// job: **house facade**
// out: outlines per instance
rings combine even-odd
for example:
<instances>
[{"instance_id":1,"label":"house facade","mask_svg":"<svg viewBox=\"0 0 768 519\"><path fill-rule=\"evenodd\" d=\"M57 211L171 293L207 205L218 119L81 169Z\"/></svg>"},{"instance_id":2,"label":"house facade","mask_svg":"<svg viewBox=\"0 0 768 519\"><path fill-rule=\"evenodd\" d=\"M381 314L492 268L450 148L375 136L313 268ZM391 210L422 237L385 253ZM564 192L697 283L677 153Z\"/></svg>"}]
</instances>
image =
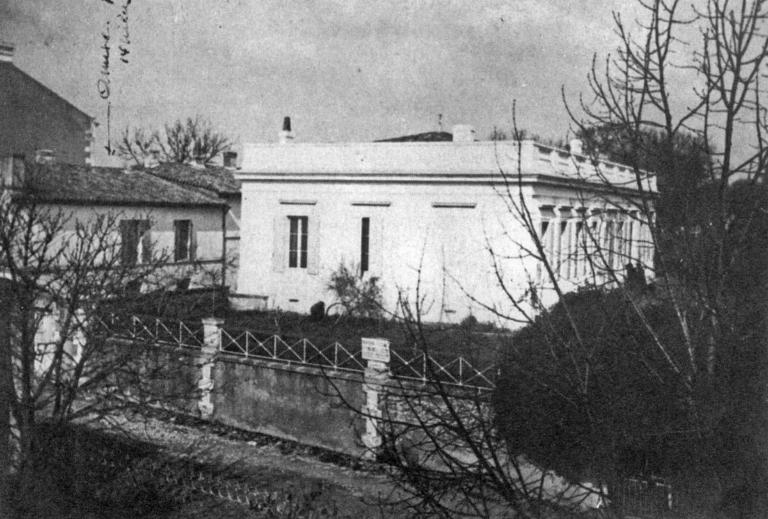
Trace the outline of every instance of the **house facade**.
<instances>
[{"instance_id":1,"label":"house facade","mask_svg":"<svg viewBox=\"0 0 768 519\"><path fill-rule=\"evenodd\" d=\"M653 267L650 235L637 204L648 203L656 185L650 176L638 187L635 174L626 167L606 162L595 164L579 152L572 153L533 142L477 142L470 127L455 127L450 142L396 142L321 144L253 144L243 146L242 166L236 177L242 182L241 257L237 292L266 306L305 312L317 301L334 302L328 286L332 274L342 263L364 277L376 276L383 292L384 308L395 313L399 301L407 300L428 321L459 322L469 316L511 327L521 311L509 299L530 296L532 287L537 287L536 297L553 299L550 271L566 291L595 281L594 256L601 255L604 266L620 271L626 263L641 263L645 269ZM550 262L549 270L542 261L537 240ZM529 216L527 225L518 209L524 207ZM599 280L610 281L610 271L599 276Z\"/></svg>"},{"instance_id":2,"label":"house facade","mask_svg":"<svg viewBox=\"0 0 768 519\"><path fill-rule=\"evenodd\" d=\"M139 170L83 166L67 164L26 164L18 158L6 157L0 161L0 171L4 189L43 210L62 214L66 219L62 240L74 232L78 223L87 223L100 216L112 218L112 226L120 245L120 260L122 264L139 265L148 261L161 259L166 265L164 270L170 283L183 279L185 285L193 287L226 284L226 245L225 224L229 208L220 198L204 190L187 187L162 179Z\"/></svg>"},{"instance_id":3,"label":"house facade","mask_svg":"<svg viewBox=\"0 0 768 519\"><path fill-rule=\"evenodd\" d=\"M79 109L53 91L18 68L13 63L14 46L0 41L0 157L15 155L23 156L28 160L54 161L82 165L91 164L92 131L95 119Z\"/></svg>"},{"instance_id":4,"label":"house facade","mask_svg":"<svg viewBox=\"0 0 768 519\"><path fill-rule=\"evenodd\" d=\"M241 212L241 188L240 183L234 176L235 166L220 166L171 163L160 163L150 167L142 168L146 173L188 188L201 190L219 199L228 207L224 225L225 246L227 259L226 264L226 282L232 291L236 291L237 273L239 258L240 224Z\"/></svg>"}]
</instances>

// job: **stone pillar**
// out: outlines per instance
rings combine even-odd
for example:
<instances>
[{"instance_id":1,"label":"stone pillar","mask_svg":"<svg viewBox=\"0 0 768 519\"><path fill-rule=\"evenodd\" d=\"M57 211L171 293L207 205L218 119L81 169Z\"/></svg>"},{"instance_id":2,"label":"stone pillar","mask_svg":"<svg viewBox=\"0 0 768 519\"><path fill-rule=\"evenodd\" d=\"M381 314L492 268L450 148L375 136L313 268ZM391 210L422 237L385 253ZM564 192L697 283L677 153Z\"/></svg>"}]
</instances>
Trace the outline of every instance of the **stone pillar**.
<instances>
[{"instance_id":1,"label":"stone pillar","mask_svg":"<svg viewBox=\"0 0 768 519\"><path fill-rule=\"evenodd\" d=\"M367 450L362 456L366 459L375 459L376 453L383 443L380 424L383 413L382 409L385 404L385 393L391 377L389 369L389 341L382 339L376 339L362 338L362 357L368 362L364 372L364 382L363 387L366 399L361 412L365 418L365 431L362 436L362 441Z\"/></svg>"},{"instance_id":2,"label":"stone pillar","mask_svg":"<svg viewBox=\"0 0 768 519\"><path fill-rule=\"evenodd\" d=\"M198 404L198 409L202 418L209 419L213 415L214 407L212 399L212 392L214 387L213 370L216 355L220 349L221 343L221 329L224 322L221 318L206 318L202 320L203 327L204 343L198 359L201 371L201 377L198 383L198 388L200 392Z\"/></svg>"}]
</instances>

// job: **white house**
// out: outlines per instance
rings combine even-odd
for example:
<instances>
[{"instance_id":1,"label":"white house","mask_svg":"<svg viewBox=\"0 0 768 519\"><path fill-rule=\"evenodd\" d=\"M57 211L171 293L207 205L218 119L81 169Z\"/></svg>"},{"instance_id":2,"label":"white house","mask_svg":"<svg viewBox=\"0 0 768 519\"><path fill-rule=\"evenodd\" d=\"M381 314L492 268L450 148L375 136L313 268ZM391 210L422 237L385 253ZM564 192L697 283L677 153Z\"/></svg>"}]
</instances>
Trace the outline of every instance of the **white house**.
<instances>
[{"instance_id":1,"label":"white house","mask_svg":"<svg viewBox=\"0 0 768 519\"><path fill-rule=\"evenodd\" d=\"M594 164L572 143L574 153L529 141L477 142L470 126L455 126L450 142L401 141L362 143L293 143L283 137L280 143L243 145L241 170L235 175L242 183L241 260L237 287L242 300L258 301L268 307L306 312L315 301L333 302L333 294L326 289L331 275L342 262L366 276L377 276L383 289L385 308L395 311L399 296L420 302L424 320L458 322L471 314L481 320L497 320L498 314L515 315L509 298L530 295L530 286L538 286L538 297L547 297L547 278L538 259L526 251L535 250L534 241L514 211L523 204L530 212L532 226L541 237L556 274L567 290L596 279L589 259L602 254L606 263L619 270L630 260L651 267L652 253L642 202L650 203L656 185L653 178L645 175L639 183L630 168L607 162Z\"/></svg>"},{"instance_id":2,"label":"white house","mask_svg":"<svg viewBox=\"0 0 768 519\"><path fill-rule=\"evenodd\" d=\"M0 187L42 209L62 213L66 220L61 240L74 230L77 222L83 223L91 221L99 215L109 215L115 219L115 230L119 235L121 261L125 264L140 264L153 255L165 259L171 277L189 277L192 285L208 286L225 283L224 273L226 250L226 221L229 211L228 203L211 191L169 181L143 171L67 164L25 164L23 157L0 157Z\"/></svg>"}]
</instances>

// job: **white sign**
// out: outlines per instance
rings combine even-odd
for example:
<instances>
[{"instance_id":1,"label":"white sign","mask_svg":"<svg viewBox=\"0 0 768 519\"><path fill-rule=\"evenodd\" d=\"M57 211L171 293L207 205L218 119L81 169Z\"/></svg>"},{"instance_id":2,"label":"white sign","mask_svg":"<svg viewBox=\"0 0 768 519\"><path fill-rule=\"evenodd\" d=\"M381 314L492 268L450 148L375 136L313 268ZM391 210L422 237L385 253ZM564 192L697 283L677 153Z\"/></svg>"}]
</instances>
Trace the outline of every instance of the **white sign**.
<instances>
[{"instance_id":1,"label":"white sign","mask_svg":"<svg viewBox=\"0 0 768 519\"><path fill-rule=\"evenodd\" d=\"M362 359L367 360L381 362L390 362L390 344L387 339L375 338L362 338Z\"/></svg>"}]
</instances>

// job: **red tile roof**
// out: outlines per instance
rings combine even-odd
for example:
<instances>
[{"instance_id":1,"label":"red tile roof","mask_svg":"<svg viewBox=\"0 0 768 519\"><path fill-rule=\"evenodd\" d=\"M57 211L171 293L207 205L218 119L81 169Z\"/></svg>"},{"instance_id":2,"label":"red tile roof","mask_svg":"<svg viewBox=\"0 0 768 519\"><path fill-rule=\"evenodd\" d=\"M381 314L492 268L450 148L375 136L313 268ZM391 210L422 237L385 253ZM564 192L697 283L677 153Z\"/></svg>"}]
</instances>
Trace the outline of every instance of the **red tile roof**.
<instances>
[{"instance_id":1,"label":"red tile roof","mask_svg":"<svg viewBox=\"0 0 768 519\"><path fill-rule=\"evenodd\" d=\"M212 192L177 184L139 170L126 170L118 168L93 167L61 164L37 165L27 165L26 178L27 193L34 199L47 202L66 203L165 206L222 206L227 205Z\"/></svg>"},{"instance_id":2,"label":"red tile roof","mask_svg":"<svg viewBox=\"0 0 768 519\"><path fill-rule=\"evenodd\" d=\"M207 189L221 196L239 195L241 191L241 184L235 178L232 170L226 168L213 166L198 168L186 164L172 163L164 163L155 167L144 169L148 174L183 185Z\"/></svg>"}]
</instances>

